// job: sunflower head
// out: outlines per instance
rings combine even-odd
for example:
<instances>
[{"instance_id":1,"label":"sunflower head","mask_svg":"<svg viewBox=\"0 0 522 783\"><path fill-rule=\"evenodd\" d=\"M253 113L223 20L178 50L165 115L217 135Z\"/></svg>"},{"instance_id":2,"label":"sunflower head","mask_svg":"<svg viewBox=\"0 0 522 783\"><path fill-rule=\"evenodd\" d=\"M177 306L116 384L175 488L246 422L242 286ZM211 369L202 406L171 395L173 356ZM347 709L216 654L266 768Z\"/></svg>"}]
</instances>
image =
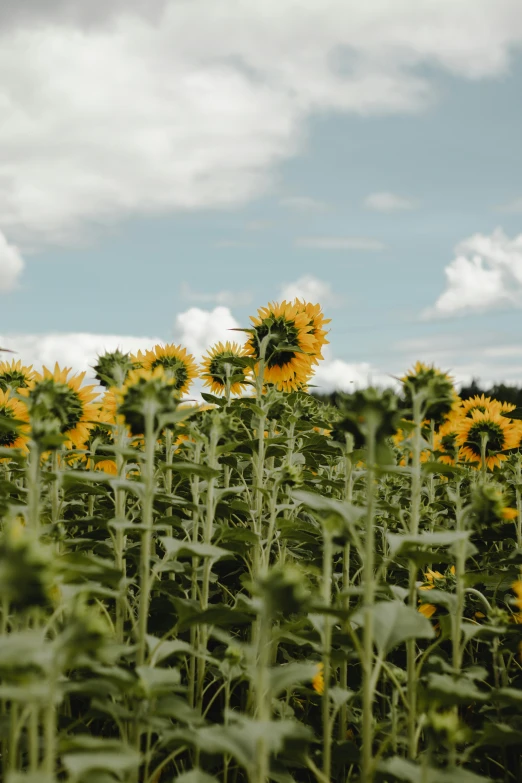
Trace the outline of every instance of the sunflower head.
<instances>
[{"instance_id":1,"label":"sunflower head","mask_svg":"<svg viewBox=\"0 0 522 783\"><path fill-rule=\"evenodd\" d=\"M324 680L324 667L323 663L318 663L316 673L312 679L312 688L320 695L324 694L324 689L325 685Z\"/></svg>"},{"instance_id":2,"label":"sunflower head","mask_svg":"<svg viewBox=\"0 0 522 783\"><path fill-rule=\"evenodd\" d=\"M296 299L293 303L303 310L309 318L311 329L310 333L313 337L315 342L314 346L313 363L316 364L324 358L321 352L324 345L329 344L329 342L326 338L328 332L324 327L331 322L331 319L326 319L319 304L314 304Z\"/></svg>"},{"instance_id":3,"label":"sunflower head","mask_svg":"<svg viewBox=\"0 0 522 783\"><path fill-rule=\"evenodd\" d=\"M428 365L418 361L413 369L407 372L402 379L403 384L404 404L412 410L414 395L419 395L421 400L423 418L433 419L436 423L441 423L446 415L453 409L458 399L450 376L432 365Z\"/></svg>"},{"instance_id":4,"label":"sunflower head","mask_svg":"<svg viewBox=\"0 0 522 783\"><path fill-rule=\"evenodd\" d=\"M153 370L142 369L130 371L124 386L117 393L119 402L118 413L122 415L133 436L145 435L146 423L146 412L152 410L154 417L153 421L155 430L160 426L159 417L176 411L180 398L176 380L172 375L166 373L162 366L158 366Z\"/></svg>"},{"instance_id":5,"label":"sunflower head","mask_svg":"<svg viewBox=\"0 0 522 783\"><path fill-rule=\"evenodd\" d=\"M460 402L459 408L461 415L471 418L475 410L481 413L497 413L502 411L502 404L495 400L482 394L483 395L476 395Z\"/></svg>"},{"instance_id":6,"label":"sunflower head","mask_svg":"<svg viewBox=\"0 0 522 783\"><path fill-rule=\"evenodd\" d=\"M472 494L472 507L473 515L479 528L483 528L500 527L506 523L512 521L513 517L511 513L505 491L501 485L494 483L481 484L476 485L473 489Z\"/></svg>"},{"instance_id":7,"label":"sunflower head","mask_svg":"<svg viewBox=\"0 0 522 783\"><path fill-rule=\"evenodd\" d=\"M23 388L27 388L33 379L34 373L31 366L23 366L20 360L9 362L0 362L0 390L5 391L10 389L14 391Z\"/></svg>"},{"instance_id":8,"label":"sunflower head","mask_svg":"<svg viewBox=\"0 0 522 783\"><path fill-rule=\"evenodd\" d=\"M518 428L500 413L494 410L483 412L476 410L469 417L462 417L458 425L456 443L460 447L459 457L468 461L482 463L482 449L484 448L485 461L488 468L492 469L508 458L503 452L516 447L518 439Z\"/></svg>"},{"instance_id":9,"label":"sunflower head","mask_svg":"<svg viewBox=\"0 0 522 783\"><path fill-rule=\"evenodd\" d=\"M171 386L174 386L176 391L181 395L187 392L192 382L198 375L197 367L193 356L186 351L181 345L166 344L165 346L158 345L144 354L139 354L137 360L142 368L149 371L153 371L158 368L162 368L165 374L165 378L169 379Z\"/></svg>"},{"instance_id":10,"label":"sunflower head","mask_svg":"<svg viewBox=\"0 0 522 783\"><path fill-rule=\"evenodd\" d=\"M225 344L219 342L211 348L203 359L203 363L201 376L204 380L204 385L210 387L211 393L222 394L226 391L228 381L231 394L240 394L246 387L249 370L245 363L246 350L238 344L227 341Z\"/></svg>"},{"instance_id":11,"label":"sunflower head","mask_svg":"<svg viewBox=\"0 0 522 783\"><path fill-rule=\"evenodd\" d=\"M250 317L253 325L249 331L251 335L245 347L248 354L258 361L264 356L265 361L264 374L264 383L275 385L279 389L289 392L307 383L312 373L312 364L318 342L312 333L312 326L310 317L300 304L284 301L280 303L271 303L266 307L259 309L257 316Z\"/></svg>"},{"instance_id":12,"label":"sunflower head","mask_svg":"<svg viewBox=\"0 0 522 783\"><path fill-rule=\"evenodd\" d=\"M454 465L458 458L458 454L459 448L457 442L458 427L459 423L459 418L454 415L450 415L434 435L434 451L438 453L438 460L444 464Z\"/></svg>"},{"instance_id":13,"label":"sunflower head","mask_svg":"<svg viewBox=\"0 0 522 783\"><path fill-rule=\"evenodd\" d=\"M13 396L10 390L4 391L0 389L0 447L5 448L19 448L26 451L29 437L28 415L27 408L24 402Z\"/></svg>"},{"instance_id":14,"label":"sunflower head","mask_svg":"<svg viewBox=\"0 0 522 783\"><path fill-rule=\"evenodd\" d=\"M98 356L98 362L93 368L95 372L95 376L101 385L107 388L114 386L122 386L125 381L128 374L135 366L129 353L123 353L118 349L115 351L106 353Z\"/></svg>"},{"instance_id":15,"label":"sunflower head","mask_svg":"<svg viewBox=\"0 0 522 783\"><path fill-rule=\"evenodd\" d=\"M382 457L385 462L392 459L385 445L387 439L395 434L397 430L398 414L397 407L398 401L394 392L388 389L381 390L370 387L363 390L358 390L351 394L343 394L338 396L338 404L340 408L341 418L334 427L333 434L333 439L342 443L346 443L346 433L350 433L354 439L354 447L357 449L366 446L373 433L377 447L382 451Z\"/></svg>"},{"instance_id":16,"label":"sunflower head","mask_svg":"<svg viewBox=\"0 0 522 783\"><path fill-rule=\"evenodd\" d=\"M33 382L29 388L19 391L26 398L30 417L33 440L45 449L56 449L66 440L70 440L76 448L82 448L89 436L90 431L98 416L98 405L93 401L97 398L93 386L81 386L86 373L69 377L70 368L60 368L57 363L53 371L43 368L43 374L35 373Z\"/></svg>"}]
</instances>

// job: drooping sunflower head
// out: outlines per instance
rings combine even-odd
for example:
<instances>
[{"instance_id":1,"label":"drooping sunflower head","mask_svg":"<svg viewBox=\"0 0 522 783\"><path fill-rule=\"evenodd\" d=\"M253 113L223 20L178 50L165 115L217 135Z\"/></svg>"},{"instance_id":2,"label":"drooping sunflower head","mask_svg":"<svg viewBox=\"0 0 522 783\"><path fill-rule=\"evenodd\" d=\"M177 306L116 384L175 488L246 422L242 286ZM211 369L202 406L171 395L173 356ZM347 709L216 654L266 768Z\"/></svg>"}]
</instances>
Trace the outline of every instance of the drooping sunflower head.
<instances>
[{"instance_id":1,"label":"drooping sunflower head","mask_svg":"<svg viewBox=\"0 0 522 783\"><path fill-rule=\"evenodd\" d=\"M433 420L437 423L441 423L446 415L453 409L458 400L451 377L434 366L425 364L418 361L413 368L402 377L404 400L407 407L412 409L414 394L420 397L423 417Z\"/></svg>"},{"instance_id":2,"label":"drooping sunflower head","mask_svg":"<svg viewBox=\"0 0 522 783\"><path fill-rule=\"evenodd\" d=\"M517 515L516 509L511 509L505 488L499 484L493 482L489 483L481 483L477 484L473 487L471 499L471 506L475 523L479 526L490 527L494 525L501 528L508 522L512 521ZM515 514L511 513L515 510Z\"/></svg>"},{"instance_id":3,"label":"drooping sunflower head","mask_svg":"<svg viewBox=\"0 0 522 783\"><path fill-rule=\"evenodd\" d=\"M485 461L488 468L492 469L508 458L502 452L516 447L518 438L517 427L495 410L483 412L476 410L468 417L462 417L458 425L456 442L459 447L459 457L468 461L482 463L482 449L484 448Z\"/></svg>"},{"instance_id":4,"label":"drooping sunflower head","mask_svg":"<svg viewBox=\"0 0 522 783\"><path fill-rule=\"evenodd\" d=\"M230 385L230 394L240 394L246 387L249 368L245 366L244 359L247 354L245 348L236 343L227 342L224 344L219 342L211 348L203 359L202 371L201 376L204 380L204 385L210 387L211 393L220 394L226 392L227 380Z\"/></svg>"},{"instance_id":5,"label":"drooping sunflower head","mask_svg":"<svg viewBox=\"0 0 522 783\"><path fill-rule=\"evenodd\" d=\"M7 448L21 449L27 452L27 444L29 437L28 414L26 405L20 400L12 396L11 390L4 391L0 389L0 447Z\"/></svg>"},{"instance_id":6,"label":"drooping sunflower head","mask_svg":"<svg viewBox=\"0 0 522 783\"><path fill-rule=\"evenodd\" d=\"M137 356L143 369L152 371L159 367L164 369L165 377L170 379L176 390L181 395L187 392L192 382L198 375L198 370L193 356L186 351L181 345L166 344L165 346L157 345L151 350L146 351L145 355Z\"/></svg>"},{"instance_id":7,"label":"drooping sunflower head","mask_svg":"<svg viewBox=\"0 0 522 783\"><path fill-rule=\"evenodd\" d=\"M167 374L162 366L158 366L152 370L148 369L134 370L130 372L123 387L116 392L118 400L118 413L123 416L133 436L145 435L146 427L146 411L150 409L153 413L153 426L156 431L159 425L159 416L175 412L179 403L180 396L176 380L172 375Z\"/></svg>"},{"instance_id":8,"label":"drooping sunflower head","mask_svg":"<svg viewBox=\"0 0 522 783\"><path fill-rule=\"evenodd\" d=\"M33 439L45 443L45 448L57 448L61 441L70 440L76 448L81 449L88 439L90 430L95 424L98 414L99 405L95 401L97 396L93 386L82 386L86 372L69 377L70 368L60 368L57 363L52 372L44 366L42 374L36 372L31 387L19 391L26 397L31 423Z\"/></svg>"},{"instance_id":9,"label":"drooping sunflower head","mask_svg":"<svg viewBox=\"0 0 522 783\"><path fill-rule=\"evenodd\" d=\"M23 366L20 360L9 362L0 362L0 390L5 391L10 389L15 391L21 388L27 388L34 376L32 366Z\"/></svg>"},{"instance_id":10,"label":"drooping sunflower head","mask_svg":"<svg viewBox=\"0 0 522 783\"><path fill-rule=\"evenodd\" d=\"M324 345L330 343L326 338L328 331L323 328L332 321L330 319L326 319L321 309L320 304L314 304L296 299L294 303L297 307L302 309L306 313L309 318L311 327L310 333L313 337L315 342L314 348L314 352L312 360L313 364L317 364L319 360L324 358L321 352Z\"/></svg>"},{"instance_id":11,"label":"drooping sunflower head","mask_svg":"<svg viewBox=\"0 0 522 783\"><path fill-rule=\"evenodd\" d=\"M103 387L122 386L125 381L128 374L135 366L129 353L123 353L119 349L100 355L97 363L93 368L95 372L95 377Z\"/></svg>"},{"instance_id":12,"label":"drooping sunflower head","mask_svg":"<svg viewBox=\"0 0 522 783\"><path fill-rule=\"evenodd\" d=\"M262 346L266 346L265 355L264 381L286 391L292 391L308 381L311 375L312 359L316 351L316 339L313 334L309 315L302 309L302 305L292 304L285 301L281 303L271 303L266 307L258 309L258 315L251 317L252 324L251 335L245 347L248 354L259 360L261 356Z\"/></svg>"}]
</instances>

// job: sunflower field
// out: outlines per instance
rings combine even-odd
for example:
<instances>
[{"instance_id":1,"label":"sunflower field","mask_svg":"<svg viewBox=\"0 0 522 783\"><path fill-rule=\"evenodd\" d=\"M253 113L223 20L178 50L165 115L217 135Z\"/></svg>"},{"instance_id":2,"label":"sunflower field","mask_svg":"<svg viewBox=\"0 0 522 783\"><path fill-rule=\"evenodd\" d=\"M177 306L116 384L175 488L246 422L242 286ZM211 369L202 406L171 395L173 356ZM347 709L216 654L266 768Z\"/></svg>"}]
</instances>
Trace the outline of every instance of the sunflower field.
<instances>
[{"instance_id":1,"label":"sunflower field","mask_svg":"<svg viewBox=\"0 0 522 783\"><path fill-rule=\"evenodd\" d=\"M312 378L328 333L321 306L296 300L263 307L241 333L247 341L216 344L199 363L181 346L163 345L133 356L116 351L98 357L93 387L64 367L39 373L17 361L0 362L0 780L6 783L316 783L347 782L474 783L522 781L522 411L482 395L461 401L448 374L420 362L389 389L370 388L336 396L333 406L313 396ZM206 386L202 404L190 399L190 386L198 376Z\"/></svg>"}]
</instances>

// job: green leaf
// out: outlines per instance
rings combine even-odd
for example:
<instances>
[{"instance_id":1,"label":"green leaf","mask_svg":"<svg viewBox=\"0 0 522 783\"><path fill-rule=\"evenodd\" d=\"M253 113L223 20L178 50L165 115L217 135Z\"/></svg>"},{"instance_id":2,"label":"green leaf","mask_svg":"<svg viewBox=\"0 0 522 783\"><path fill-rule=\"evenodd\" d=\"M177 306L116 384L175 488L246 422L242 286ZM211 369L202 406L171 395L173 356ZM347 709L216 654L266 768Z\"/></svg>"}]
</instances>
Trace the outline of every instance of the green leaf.
<instances>
[{"instance_id":1,"label":"green leaf","mask_svg":"<svg viewBox=\"0 0 522 783\"><path fill-rule=\"evenodd\" d=\"M401 534L387 533L387 537L390 550L390 556L393 558L407 550L411 545L422 546L448 546L461 541L467 540L470 535L470 531L446 531L442 532L428 532L415 535L409 534Z\"/></svg>"},{"instance_id":2,"label":"green leaf","mask_svg":"<svg viewBox=\"0 0 522 783\"><path fill-rule=\"evenodd\" d=\"M273 667L270 672L271 687L275 697L282 691L304 682L311 681L318 671L316 663L295 662Z\"/></svg>"},{"instance_id":3,"label":"green leaf","mask_svg":"<svg viewBox=\"0 0 522 783\"><path fill-rule=\"evenodd\" d=\"M210 775L199 768L198 769L194 769L189 772L186 772L175 778L175 783L219 783L218 779L214 776Z\"/></svg>"},{"instance_id":4,"label":"green leaf","mask_svg":"<svg viewBox=\"0 0 522 783\"><path fill-rule=\"evenodd\" d=\"M384 655L408 639L419 638L429 639L434 638L435 633L429 620L412 607L407 606L400 601L383 601L375 604L372 609L374 640L379 652ZM364 612L361 608L352 617L352 621L359 625L364 625Z\"/></svg>"},{"instance_id":5,"label":"green leaf","mask_svg":"<svg viewBox=\"0 0 522 783\"><path fill-rule=\"evenodd\" d=\"M474 702L482 703L491 700L491 692L480 690L472 680L463 676L454 676L447 674L429 673L426 688L427 698L445 706L453 706L463 704L470 704Z\"/></svg>"},{"instance_id":6,"label":"green leaf","mask_svg":"<svg viewBox=\"0 0 522 783\"><path fill-rule=\"evenodd\" d=\"M453 476L464 476L468 473L464 468L436 461L428 461L422 465L422 473L426 475L433 474L437 474Z\"/></svg>"},{"instance_id":7,"label":"green leaf","mask_svg":"<svg viewBox=\"0 0 522 783\"><path fill-rule=\"evenodd\" d=\"M144 692L147 698L151 698L163 693L170 692L179 685L181 679L179 670L175 668L165 669L148 666L141 666L136 669L138 675Z\"/></svg>"},{"instance_id":8,"label":"green leaf","mask_svg":"<svg viewBox=\"0 0 522 783\"><path fill-rule=\"evenodd\" d=\"M35 667L46 671L51 665L53 658L53 649L51 644L45 641L44 631L30 630L13 632L6 636L0 636L0 670L11 669L22 669L30 667Z\"/></svg>"},{"instance_id":9,"label":"green leaf","mask_svg":"<svg viewBox=\"0 0 522 783\"><path fill-rule=\"evenodd\" d=\"M111 772L118 775L138 768L140 763L140 755L133 749L121 742L114 740L107 740L88 735L75 735L66 745L68 751L63 753L62 762L69 774L75 777L79 777L90 771L99 770L103 772Z\"/></svg>"},{"instance_id":10,"label":"green leaf","mask_svg":"<svg viewBox=\"0 0 522 783\"><path fill-rule=\"evenodd\" d=\"M444 770L438 769L425 765L421 766L400 757L392 757L379 763L378 771L386 775L391 775L395 778L410 783L491 783L491 779L480 776L459 767L453 770Z\"/></svg>"},{"instance_id":11,"label":"green leaf","mask_svg":"<svg viewBox=\"0 0 522 783\"><path fill-rule=\"evenodd\" d=\"M172 469L173 473L179 473L183 475L195 475L207 479L215 478L221 475L221 471L209 467L205 465L180 461L181 462L164 463L160 466L162 470Z\"/></svg>"},{"instance_id":12,"label":"green leaf","mask_svg":"<svg viewBox=\"0 0 522 783\"><path fill-rule=\"evenodd\" d=\"M214 560L218 560L223 557L233 554L222 548L209 544L205 544L197 542L193 543L188 541L184 541L166 536L160 536L159 539L164 547L169 557L176 557L186 555L206 558L210 558Z\"/></svg>"}]
</instances>

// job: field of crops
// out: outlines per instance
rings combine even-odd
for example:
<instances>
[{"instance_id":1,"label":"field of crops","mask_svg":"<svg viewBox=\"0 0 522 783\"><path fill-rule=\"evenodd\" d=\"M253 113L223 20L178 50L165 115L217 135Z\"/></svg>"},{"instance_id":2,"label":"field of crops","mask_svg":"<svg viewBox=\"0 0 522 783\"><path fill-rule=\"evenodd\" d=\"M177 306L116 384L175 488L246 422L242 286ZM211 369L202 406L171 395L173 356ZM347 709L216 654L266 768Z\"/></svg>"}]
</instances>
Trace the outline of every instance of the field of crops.
<instances>
[{"instance_id":1,"label":"field of crops","mask_svg":"<svg viewBox=\"0 0 522 783\"><path fill-rule=\"evenodd\" d=\"M0 363L0 770L4 783L229 783L375 781L422 783L468 783L522 781L522 415L519 409L482 396L461 401L448 374L420 362L389 389L369 389L337 395L332 405L313 397L313 371L326 341L327 323L319 306L297 301L262 307L246 329L233 333L246 343L217 344L199 364L180 346L164 345L133 356L117 352L101 356L93 371L104 393L60 366L39 374L15 359ZM207 386L203 405L190 400L190 386L198 374Z\"/></svg>"}]
</instances>

